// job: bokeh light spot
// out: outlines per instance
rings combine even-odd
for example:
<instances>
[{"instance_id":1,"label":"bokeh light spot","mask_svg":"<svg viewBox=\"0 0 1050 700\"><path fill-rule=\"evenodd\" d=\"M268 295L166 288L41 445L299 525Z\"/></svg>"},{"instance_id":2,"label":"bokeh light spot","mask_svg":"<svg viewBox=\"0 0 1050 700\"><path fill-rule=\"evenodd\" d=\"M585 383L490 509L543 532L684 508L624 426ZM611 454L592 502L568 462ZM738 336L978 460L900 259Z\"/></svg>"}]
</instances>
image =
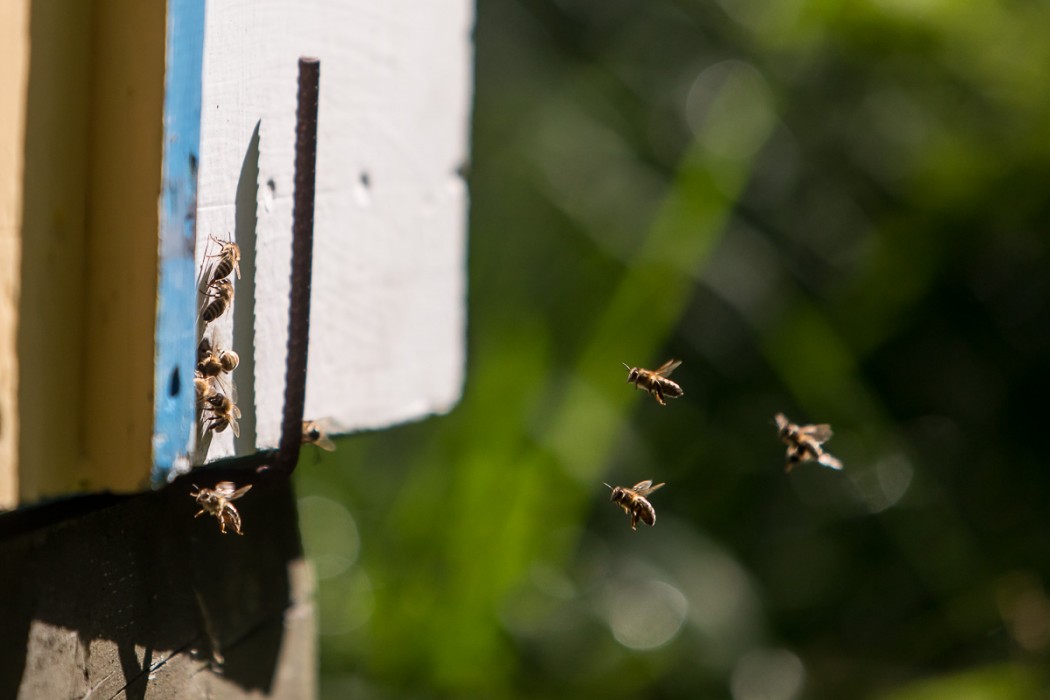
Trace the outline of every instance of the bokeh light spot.
<instances>
[{"instance_id":1,"label":"bokeh light spot","mask_svg":"<svg viewBox=\"0 0 1050 700\"><path fill-rule=\"evenodd\" d=\"M307 496L299 500L299 522L307 555L314 565L318 579L322 581L342 574L356 561L360 547L360 542L356 524L352 516L344 506L334 500L320 496Z\"/></svg>"},{"instance_id":2,"label":"bokeh light spot","mask_svg":"<svg viewBox=\"0 0 1050 700\"><path fill-rule=\"evenodd\" d=\"M655 649L669 642L680 630L686 618L688 607L686 598L678 589L663 581L647 580L643 581L624 581L613 583L607 599L606 618L615 639L628 648L639 650Z\"/></svg>"},{"instance_id":3,"label":"bokeh light spot","mask_svg":"<svg viewBox=\"0 0 1050 700\"><path fill-rule=\"evenodd\" d=\"M753 650L743 655L736 664L733 670L731 680L731 688L733 700L791 700L799 695L804 681L804 667L798 656L788 650L780 649L771 650Z\"/></svg>"}]
</instances>

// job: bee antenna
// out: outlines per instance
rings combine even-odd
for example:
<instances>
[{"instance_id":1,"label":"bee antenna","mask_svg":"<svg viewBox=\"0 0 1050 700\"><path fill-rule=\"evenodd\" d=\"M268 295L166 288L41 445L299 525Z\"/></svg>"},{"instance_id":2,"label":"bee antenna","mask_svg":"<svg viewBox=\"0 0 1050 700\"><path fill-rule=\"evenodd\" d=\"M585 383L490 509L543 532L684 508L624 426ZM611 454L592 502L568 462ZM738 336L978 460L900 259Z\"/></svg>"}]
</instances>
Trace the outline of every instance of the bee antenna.
<instances>
[{"instance_id":1,"label":"bee antenna","mask_svg":"<svg viewBox=\"0 0 1050 700\"><path fill-rule=\"evenodd\" d=\"M632 368L625 363L621 363L629 372Z\"/></svg>"},{"instance_id":2,"label":"bee antenna","mask_svg":"<svg viewBox=\"0 0 1050 700\"><path fill-rule=\"evenodd\" d=\"M601 482L605 485L611 490L615 487L613 487L605 482Z\"/></svg>"}]
</instances>

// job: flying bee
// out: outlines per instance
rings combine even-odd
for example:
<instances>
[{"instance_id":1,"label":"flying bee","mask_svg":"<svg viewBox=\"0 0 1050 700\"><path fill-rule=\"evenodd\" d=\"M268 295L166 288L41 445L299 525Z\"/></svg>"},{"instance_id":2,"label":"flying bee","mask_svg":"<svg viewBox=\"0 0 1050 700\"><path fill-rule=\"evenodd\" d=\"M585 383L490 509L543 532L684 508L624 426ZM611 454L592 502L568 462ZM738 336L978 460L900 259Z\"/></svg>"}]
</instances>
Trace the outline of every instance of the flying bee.
<instances>
[{"instance_id":1,"label":"flying bee","mask_svg":"<svg viewBox=\"0 0 1050 700\"><path fill-rule=\"evenodd\" d=\"M632 383L639 389L646 391L652 395L660 405L666 405L663 397L674 398L682 397L684 393L679 385L667 377L681 364L681 361L672 359L667 361L656 370L651 370L630 367L624 363L624 367L629 370L628 383Z\"/></svg>"},{"instance_id":2,"label":"flying bee","mask_svg":"<svg viewBox=\"0 0 1050 700\"><path fill-rule=\"evenodd\" d=\"M824 466L837 470L841 470L843 466L841 461L824 451L822 444L831 438L833 433L829 424L802 425L794 424L782 413L777 413L774 418L778 429L778 434L780 438L787 446L785 471L790 473L796 464L805 461L814 461Z\"/></svg>"},{"instance_id":3,"label":"flying bee","mask_svg":"<svg viewBox=\"0 0 1050 700\"><path fill-rule=\"evenodd\" d=\"M324 424L328 421L320 420L303 421L302 440L303 444L313 444L322 449L330 452L335 450L336 446L327 435L326 427Z\"/></svg>"},{"instance_id":4,"label":"flying bee","mask_svg":"<svg viewBox=\"0 0 1050 700\"><path fill-rule=\"evenodd\" d=\"M206 513L213 515L218 519L222 533L225 534L227 526L231 526L236 534L243 535L241 528L242 521L239 512L231 502L242 497L253 486L249 484L238 489L235 483L228 481L216 483L215 489L201 488L194 485L198 490L190 493L201 509L195 514L195 518Z\"/></svg>"},{"instance_id":5,"label":"flying bee","mask_svg":"<svg viewBox=\"0 0 1050 700\"><path fill-rule=\"evenodd\" d=\"M661 483L654 486L652 480L647 480L638 483L629 488L620 486L614 487L606 483L605 485L611 489L611 501L618 504L630 517L632 530L636 530L639 520L650 526L654 526L656 517L655 510L645 496L666 485Z\"/></svg>"},{"instance_id":6,"label":"flying bee","mask_svg":"<svg viewBox=\"0 0 1050 700\"><path fill-rule=\"evenodd\" d=\"M236 278L240 279L241 276L239 267L240 253L239 246L231 240L224 241L213 236L209 238L221 247L218 253L206 256L209 258L214 258L218 260L212 270L211 282L214 282L228 277L232 272L236 272Z\"/></svg>"},{"instance_id":7,"label":"flying bee","mask_svg":"<svg viewBox=\"0 0 1050 700\"><path fill-rule=\"evenodd\" d=\"M206 399L204 409L212 414L205 418L205 430L211 430L215 432L223 432L227 427L231 428L234 435L239 438L239 426L237 421L241 416L240 410L230 398L217 390Z\"/></svg>"}]
</instances>

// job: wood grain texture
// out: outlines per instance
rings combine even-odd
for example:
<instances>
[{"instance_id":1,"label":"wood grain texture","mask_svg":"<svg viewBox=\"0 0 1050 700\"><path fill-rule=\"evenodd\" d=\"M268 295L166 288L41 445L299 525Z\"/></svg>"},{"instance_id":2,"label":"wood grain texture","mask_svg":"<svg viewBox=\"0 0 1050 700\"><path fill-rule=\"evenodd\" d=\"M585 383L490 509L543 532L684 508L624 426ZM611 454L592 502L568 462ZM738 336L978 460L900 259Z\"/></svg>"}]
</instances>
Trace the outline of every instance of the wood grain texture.
<instances>
[{"instance_id":1,"label":"wood grain texture","mask_svg":"<svg viewBox=\"0 0 1050 700\"><path fill-rule=\"evenodd\" d=\"M260 483L237 503L244 520L244 536L222 535L214 518L193 518L196 508L188 482L180 481L161 491L133 497L92 497L14 513L0 520L0 559L20 572L0 582L6 613L0 636L0 697L39 699L83 697L174 698L310 698L316 695L315 625L310 572L304 563L297 534L295 501L286 482Z\"/></svg>"},{"instance_id":2,"label":"wood grain texture","mask_svg":"<svg viewBox=\"0 0 1050 700\"><path fill-rule=\"evenodd\" d=\"M357 0L341 3L231 0L207 5L201 156L198 208L198 262L202 262L207 234L222 236L235 232L245 255L233 313L216 323L216 337L251 361L236 372L243 411L247 384L253 415L243 422L237 454L277 445L282 407L288 299L297 59L302 55L317 56L321 63L314 267L306 417L332 417L341 432L381 427L448 410L459 397L463 378L465 317L465 246L467 194L461 172L467 157L472 55L472 3L399 0L377 4ZM234 437L224 433L211 442L208 459L233 453ZM249 175L256 176L248 197L245 192Z\"/></svg>"}]
</instances>

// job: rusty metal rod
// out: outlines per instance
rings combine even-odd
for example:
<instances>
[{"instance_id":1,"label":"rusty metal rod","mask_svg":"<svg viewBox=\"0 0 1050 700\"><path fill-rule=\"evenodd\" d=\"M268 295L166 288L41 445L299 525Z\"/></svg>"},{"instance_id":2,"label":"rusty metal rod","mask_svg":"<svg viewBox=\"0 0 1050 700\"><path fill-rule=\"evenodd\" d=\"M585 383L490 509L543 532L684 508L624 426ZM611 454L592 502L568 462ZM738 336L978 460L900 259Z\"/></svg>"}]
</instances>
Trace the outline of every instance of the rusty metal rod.
<instances>
[{"instance_id":1,"label":"rusty metal rod","mask_svg":"<svg viewBox=\"0 0 1050 700\"><path fill-rule=\"evenodd\" d=\"M312 264L320 63L317 58L300 58L298 66L299 70L293 203L293 226L288 343L287 347L285 391L281 437L275 469L291 474L297 463L301 445L307 371Z\"/></svg>"}]
</instances>

